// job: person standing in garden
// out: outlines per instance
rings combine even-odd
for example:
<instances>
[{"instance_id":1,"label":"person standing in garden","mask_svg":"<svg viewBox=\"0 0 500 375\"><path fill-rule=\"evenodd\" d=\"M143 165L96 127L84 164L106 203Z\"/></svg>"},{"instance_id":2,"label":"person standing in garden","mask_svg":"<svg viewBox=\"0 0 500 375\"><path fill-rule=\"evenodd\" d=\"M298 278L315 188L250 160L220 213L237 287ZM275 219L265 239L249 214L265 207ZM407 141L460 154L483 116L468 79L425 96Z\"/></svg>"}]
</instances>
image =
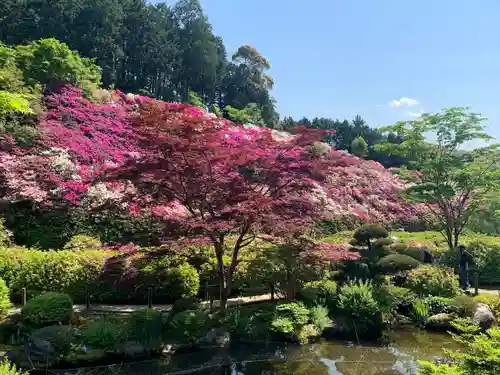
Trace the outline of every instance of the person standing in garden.
<instances>
[{"instance_id":1,"label":"person standing in garden","mask_svg":"<svg viewBox=\"0 0 500 375\"><path fill-rule=\"evenodd\" d=\"M459 247L459 270L460 282L461 286L464 290L468 290L470 286L469 281L469 274L468 276L470 262L472 264L472 257L468 250L466 246L462 244Z\"/></svg>"}]
</instances>

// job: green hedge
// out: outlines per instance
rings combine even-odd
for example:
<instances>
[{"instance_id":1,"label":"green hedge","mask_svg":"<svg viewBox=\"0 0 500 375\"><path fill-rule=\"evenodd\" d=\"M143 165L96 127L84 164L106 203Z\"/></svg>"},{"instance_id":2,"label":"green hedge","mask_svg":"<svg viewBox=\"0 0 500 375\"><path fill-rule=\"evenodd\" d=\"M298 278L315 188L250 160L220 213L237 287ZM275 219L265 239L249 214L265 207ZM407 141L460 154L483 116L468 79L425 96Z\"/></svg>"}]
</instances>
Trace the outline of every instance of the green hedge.
<instances>
[{"instance_id":1,"label":"green hedge","mask_svg":"<svg viewBox=\"0 0 500 375\"><path fill-rule=\"evenodd\" d=\"M148 289L153 288L153 303L170 303L180 298L192 297L198 294L199 286L199 277L196 269L184 261L170 257L152 257L149 253L127 252L120 252L105 250L79 250L43 251L20 248L0 248L0 277L4 279L10 289L12 302L20 302L22 288L27 288L28 300L47 291L66 293L71 296L76 303L83 303L88 290L92 297L92 303L136 303L143 304L147 302Z\"/></svg>"}]
</instances>

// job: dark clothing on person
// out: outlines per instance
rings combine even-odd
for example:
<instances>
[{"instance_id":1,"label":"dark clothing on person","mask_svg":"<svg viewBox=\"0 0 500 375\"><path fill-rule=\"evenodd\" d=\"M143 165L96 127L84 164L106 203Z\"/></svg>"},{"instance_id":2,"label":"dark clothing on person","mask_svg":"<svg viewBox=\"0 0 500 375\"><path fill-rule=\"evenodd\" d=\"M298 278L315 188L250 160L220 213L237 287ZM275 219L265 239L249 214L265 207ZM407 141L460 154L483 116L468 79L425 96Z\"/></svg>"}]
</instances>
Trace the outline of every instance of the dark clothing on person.
<instances>
[{"instance_id":1,"label":"dark clothing on person","mask_svg":"<svg viewBox=\"0 0 500 375\"><path fill-rule=\"evenodd\" d=\"M459 270L460 282L462 289L467 290L468 290L470 286L469 281L469 266L471 262L472 264L472 257L470 253L466 250L465 246L461 246L460 249Z\"/></svg>"},{"instance_id":2,"label":"dark clothing on person","mask_svg":"<svg viewBox=\"0 0 500 375\"><path fill-rule=\"evenodd\" d=\"M423 257L424 263L431 264L433 260L432 254L426 249L424 249L423 252Z\"/></svg>"}]
</instances>

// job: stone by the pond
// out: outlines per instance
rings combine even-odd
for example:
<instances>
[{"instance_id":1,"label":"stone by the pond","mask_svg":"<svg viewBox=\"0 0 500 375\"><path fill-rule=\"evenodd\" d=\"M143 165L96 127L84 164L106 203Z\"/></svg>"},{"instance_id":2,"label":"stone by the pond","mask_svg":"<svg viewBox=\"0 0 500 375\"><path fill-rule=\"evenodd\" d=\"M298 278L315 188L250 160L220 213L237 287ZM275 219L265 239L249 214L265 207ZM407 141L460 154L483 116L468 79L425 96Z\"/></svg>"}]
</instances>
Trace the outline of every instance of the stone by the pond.
<instances>
[{"instance_id":1,"label":"stone by the pond","mask_svg":"<svg viewBox=\"0 0 500 375\"><path fill-rule=\"evenodd\" d=\"M215 345L222 348L228 347L230 343L230 333L223 329L218 329L212 328L214 329L209 330L205 336L203 340L203 344L208 345Z\"/></svg>"},{"instance_id":2,"label":"stone by the pond","mask_svg":"<svg viewBox=\"0 0 500 375\"><path fill-rule=\"evenodd\" d=\"M119 351L127 356L132 357L139 357L144 355L148 352L147 351L144 345L138 342L132 341L124 343L123 346L121 346Z\"/></svg>"},{"instance_id":3,"label":"stone by the pond","mask_svg":"<svg viewBox=\"0 0 500 375\"><path fill-rule=\"evenodd\" d=\"M489 306L483 303L478 303L475 310L473 317L473 323L480 326L482 330L486 330L490 328L495 322L495 317L492 311Z\"/></svg>"},{"instance_id":4,"label":"stone by the pond","mask_svg":"<svg viewBox=\"0 0 500 375\"><path fill-rule=\"evenodd\" d=\"M444 331L452 329L451 323L453 319L452 315L451 314L443 313L439 313L441 314L437 314L430 317L429 318L426 324L426 327L430 329L438 330L442 330Z\"/></svg>"}]
</instances>

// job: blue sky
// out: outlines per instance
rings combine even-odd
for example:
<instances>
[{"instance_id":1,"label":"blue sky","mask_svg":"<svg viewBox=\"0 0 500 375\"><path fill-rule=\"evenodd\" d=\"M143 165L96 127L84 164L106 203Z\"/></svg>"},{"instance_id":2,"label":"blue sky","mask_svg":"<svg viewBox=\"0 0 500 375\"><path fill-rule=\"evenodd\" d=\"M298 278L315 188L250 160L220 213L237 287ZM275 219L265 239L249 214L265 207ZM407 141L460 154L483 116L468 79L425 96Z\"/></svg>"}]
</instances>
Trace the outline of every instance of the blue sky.
<instances>
[{"instance_id":1,"label":"blue sky","mask_svg":"<svg viewBox=\"0 0 500 375\"><path fill-rule=\"evenodd\" d=\"M470 106L488 118L488 132L500 139L500 0L424 0L414 1L392 0L312 0L308 1L288 0L200 0L217 35L222 37L230 55L242 44L251 44L270 60L272 67L270 72L276 83L273 92L281 116L351 118L360 113L371 126L391 124L400 119L408 119L421 111L435 111L452 106Z\"/></svg>"}]
</instances>

